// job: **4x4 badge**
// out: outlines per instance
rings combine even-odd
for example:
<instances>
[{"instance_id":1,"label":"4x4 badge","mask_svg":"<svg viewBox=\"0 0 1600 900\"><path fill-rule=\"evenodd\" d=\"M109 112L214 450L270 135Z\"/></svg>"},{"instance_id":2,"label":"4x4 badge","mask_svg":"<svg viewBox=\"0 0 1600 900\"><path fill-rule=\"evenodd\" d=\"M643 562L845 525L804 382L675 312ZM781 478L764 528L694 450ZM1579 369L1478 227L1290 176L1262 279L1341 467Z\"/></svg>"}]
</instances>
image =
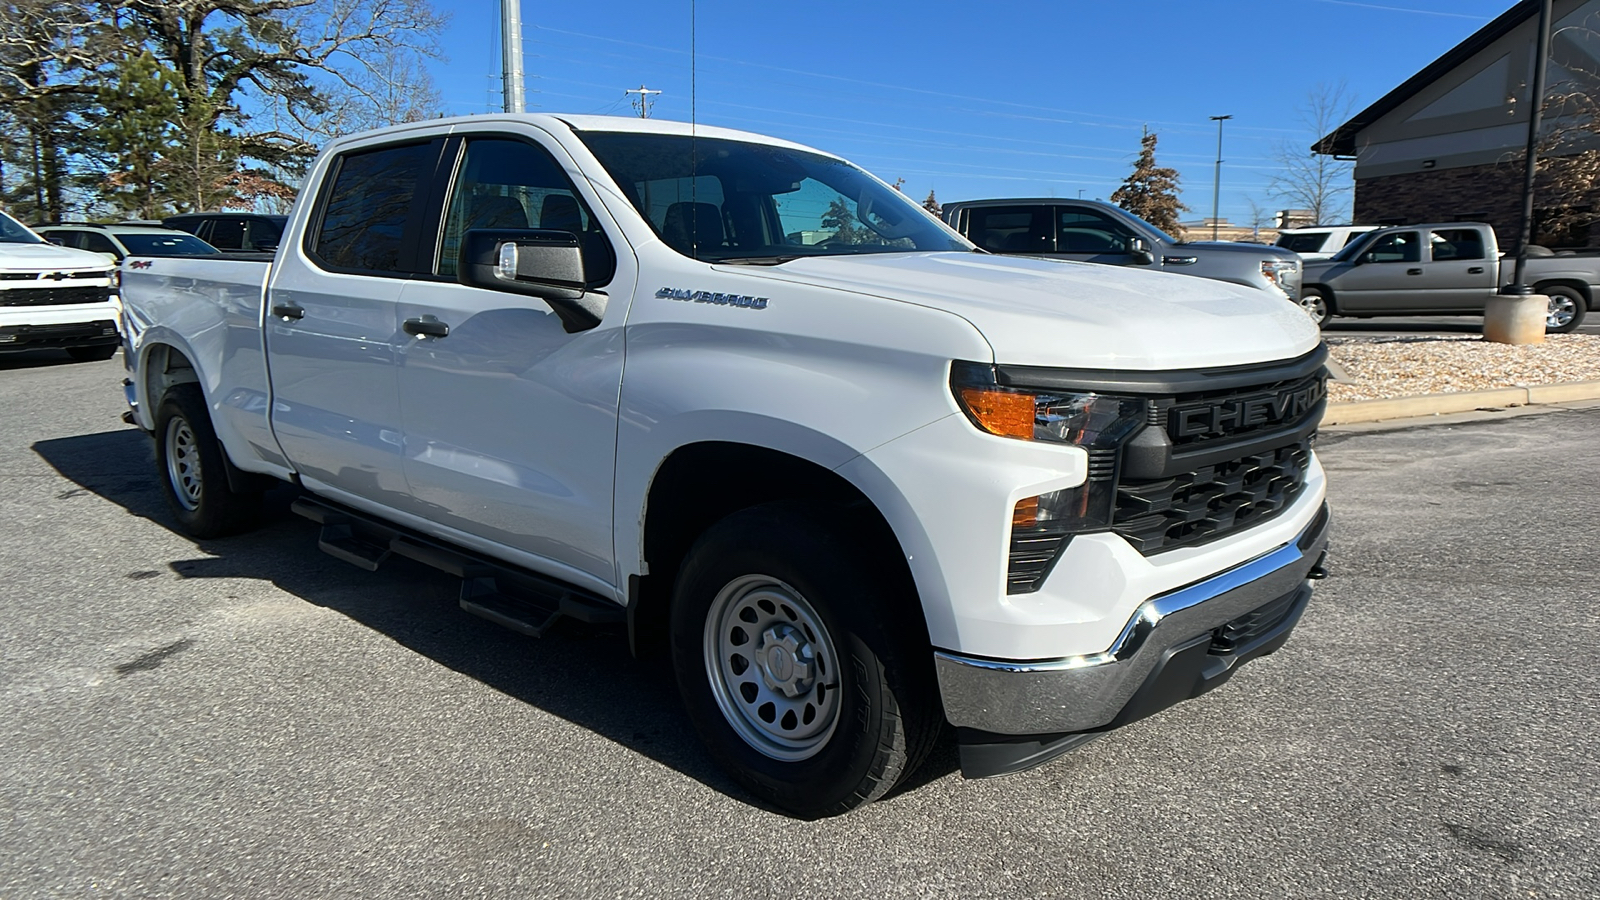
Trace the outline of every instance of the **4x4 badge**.
<instances>
[{"instance_id":1,"label":"4x4 badge","mask_svg":"<svg viewBox=\"0 0 1600 900\"><path fill-rule=\"evenodd\" d=\"M664 287L657 290L654 296L659 299L671 299L755 309L766 309L769 298L744 295L727 294L718 292L700 291Z\"/></svg>"}]
</instances>

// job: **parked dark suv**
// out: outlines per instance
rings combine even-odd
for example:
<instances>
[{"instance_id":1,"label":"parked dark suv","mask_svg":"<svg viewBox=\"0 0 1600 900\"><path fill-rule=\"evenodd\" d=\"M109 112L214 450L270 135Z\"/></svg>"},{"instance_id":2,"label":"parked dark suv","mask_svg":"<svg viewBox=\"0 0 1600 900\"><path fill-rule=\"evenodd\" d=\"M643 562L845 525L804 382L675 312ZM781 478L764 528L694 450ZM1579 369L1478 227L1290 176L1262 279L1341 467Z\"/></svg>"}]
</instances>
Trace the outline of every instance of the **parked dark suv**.
<instances>
[{"instance_id":1,"label":"parked dark suv","mask_svg":"<svg viewBox=\"0 0 1600 900\"><path fill-rule=\"evenodd\" d=\"M281 239L288 216L230 212L185 213L162 220L167 227L188 232L197 236L219 249L226 251L275 251Z\"/></svg>"}]
</instances>

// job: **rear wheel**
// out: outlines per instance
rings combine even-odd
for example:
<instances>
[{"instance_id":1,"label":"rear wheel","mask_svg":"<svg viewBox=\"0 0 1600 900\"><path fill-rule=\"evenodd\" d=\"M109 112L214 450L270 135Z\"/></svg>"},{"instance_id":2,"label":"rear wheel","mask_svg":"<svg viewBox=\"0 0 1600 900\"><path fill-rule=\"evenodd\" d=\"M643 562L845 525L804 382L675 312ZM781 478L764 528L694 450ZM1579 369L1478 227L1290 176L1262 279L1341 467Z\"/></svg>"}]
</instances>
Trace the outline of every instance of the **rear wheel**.
<instances>
[{"instance_id":1,"label":"rear wheel","mask_svg":"<svg viewBox=\"0 0 1600 900\"><path fill-rule=\"evenodd\" d=\"M1315 288L1307 288L1302 290L1299 303L1301 307L1319 328L1323 327L1332 317L1332 304L1321 291Z\"/></svg>"},{"instance_id":2,"label":"rear wheel","mask_svg":"<svg viewBox=\"0 0 1600 900\"><path fill-rule=\"evenodd\" d=\"M1570 333L1581 325L1585 317L1586 307L1582 294L1574 288L1558 285L1537 289L1548 298L1546 333Z\"/></svg>"},{"instance_id":3,"label":"rear wheel","mask_svg":"<svg viewBox=\"0 0 1600 900\"><path fill-rule=\"evenodd\" d=\"M709 529L690 551L679 574L672 607L672 659L677 681L693 724L715 759L749 791L795 815L808 818L838 814L882 796L919 764L931 748L941 723L925 632L915 601L860 556L860 542L842 540L839 528L826 526L818 513L790 504L774 504L738 512Z\"/></svg>"},{"instance_id":4,"label":"rear wheel","mask_svg":"<svg viewBox=\"0 0 1600 900\"><path fill-rule=\"evenodd\" d=\"M169 507L186 533L197 538L212 538L242 532L254 526L258 520L262 504L261 492L236 492L229 485L223 452L216 436L199 386L190 383L173 386L166 392L156 413L155 432L158 475Z\"/></svg>"},{"instance_id":5,"label":"rear wheel","mask_svg":"<svg viewBox=\"0 0 1600 900\"><path fill-rule=\"evenodd\" d=\"M119 345L113 344L66 348L67 352L75 361L98 361L110 359L117 351Z\"/></svg>"}]
</instances>

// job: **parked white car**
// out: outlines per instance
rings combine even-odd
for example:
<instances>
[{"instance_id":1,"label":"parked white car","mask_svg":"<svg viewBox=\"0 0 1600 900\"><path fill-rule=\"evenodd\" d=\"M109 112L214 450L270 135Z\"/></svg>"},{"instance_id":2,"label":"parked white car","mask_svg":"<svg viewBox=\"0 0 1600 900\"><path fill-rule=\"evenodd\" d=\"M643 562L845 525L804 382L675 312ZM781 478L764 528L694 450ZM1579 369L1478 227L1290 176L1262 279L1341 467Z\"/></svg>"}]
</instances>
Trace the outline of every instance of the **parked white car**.
<instances>
[{"instance_id":1,"label":"parked white car","mask_svg":"<svg viewBox=\"0 0 1600 900\"><path fill-rule=\"evenodd\" d=\"M53 348L64 349L77 360L109 359L119 346L119 307L112 294L112 266L103 255L50 244L7 214L0 212L0 352Z\"/></svg>"},{"instance_id":2,"label":"parked white car","mask_svg":"<svg viewBox=\"0 0 1600 900\"><path fill-rule=\"evenodd\" d=\"M1305 260L1320 260L1330 258L1357 236L1376 230L1382 226L1370 225L1342 225L1338 226L1321 226L1286 229L1281 231L1276 246L1295 252Z\"/></svg>"}]
</instances>

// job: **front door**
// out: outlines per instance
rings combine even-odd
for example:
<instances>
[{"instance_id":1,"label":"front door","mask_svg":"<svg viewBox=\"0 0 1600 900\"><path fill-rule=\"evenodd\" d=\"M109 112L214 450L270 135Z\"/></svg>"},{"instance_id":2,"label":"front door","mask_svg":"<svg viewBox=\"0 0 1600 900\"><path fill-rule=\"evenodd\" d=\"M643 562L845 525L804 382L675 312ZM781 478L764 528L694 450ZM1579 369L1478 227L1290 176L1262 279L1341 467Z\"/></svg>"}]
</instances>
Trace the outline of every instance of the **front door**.
<instances>
[{"instance_id":1,"label":"front door","mask_svg":"<svg viewBox=\"0 0 1600 900\"><path fill-rule=\"evenodd\" d=\"M1425 265L1422 260L1421 233L1416 230L1389 233L1375 240L1353 265L1345 268L1332 282L1340 313L1371 312L1393 312L1418 309L1423 305Z\"/></svg>"},{"instance_id":2,"label":"front door","mask_svg":"<svg viewBox=\"0 0 1600 900\"><path fill-rule=\"evenodd\" d=\"M338 159L328 174L333 183L312 223L313 235L302 258L275 266L265 319L273 390L272 425L280 446L309 488L362 507L406 510L411 506L402 468L400 417L396 377L397 304L416 255L405 251L420 218L418 191L432 176L443 141L355 150Z\"/></svg>"},{"instance_id":3,"label":"front door","mask_svg":"<svg viewBox=\"0 0 1600 900\"><path fill-rule=\"evenodd\" d=\"M399 384L407 482L433 521L516 553L500 555L574 582L616 585L612 532L612 495L626 305L634 290L635 270L628 258L617 267L614 254L627 246L607 235L562 165L564 151L528 135L467 136L447 207L431 278L410 282L400 299L400 321L432 319L448 328L447 335L410 337L399 352ZM583 242L587 276L592 284L616 272L600 289L614 299L603 322L595 328L570 335L546 302L534 297L463 285L455 281L457 254L464 231L476 228L541 228L572 232Z\"/></svg>"}]
</instances>

